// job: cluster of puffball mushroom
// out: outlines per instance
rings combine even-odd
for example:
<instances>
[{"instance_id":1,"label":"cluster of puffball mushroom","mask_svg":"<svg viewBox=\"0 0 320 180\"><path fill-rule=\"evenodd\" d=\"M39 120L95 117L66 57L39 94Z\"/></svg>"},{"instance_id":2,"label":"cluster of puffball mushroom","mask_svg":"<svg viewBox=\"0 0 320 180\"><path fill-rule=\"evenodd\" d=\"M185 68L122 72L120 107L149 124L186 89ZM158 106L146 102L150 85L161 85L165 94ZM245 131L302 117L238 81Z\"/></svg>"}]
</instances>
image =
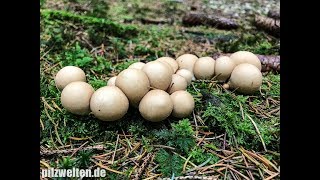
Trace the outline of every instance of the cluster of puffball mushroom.
<instances>
[{"instance_id":1,"label":"cluster of puffball mushroom","mask_svg":"<svg viewBox=\"0 0 320 180\"><path fill-rule=\"evenodd\" d=\"M61 69L55 76L55 83L57 88L62 90L61 97L62 106L68 111L74 114L81 115L86 115L92 112L95 117L103 121L115 121L120 119L125 116L130 106L138 109L142 117L148 121L157 122L164 120L170 116L178 118L183 118L189 116L193 111L195 104L193 97L190 93L186 91L187 87L194 79L207 80L214 79L224 84L223 87L234 89L240 93L249 94L253 93L259 89L262 83L261 63L257 56L250 52L246 51L240 51L233 53L230 57L222 56L215 60L210 57L198 57L192 54L185 54L180 56L176 59L169 57L162 57L148 63L138 62L132 64L116 76L109 79L106 86L100 88L95 91L91 85L86 82L86 76L83 70L74 66L67 66Z\"/></svg>"}]
</instances>

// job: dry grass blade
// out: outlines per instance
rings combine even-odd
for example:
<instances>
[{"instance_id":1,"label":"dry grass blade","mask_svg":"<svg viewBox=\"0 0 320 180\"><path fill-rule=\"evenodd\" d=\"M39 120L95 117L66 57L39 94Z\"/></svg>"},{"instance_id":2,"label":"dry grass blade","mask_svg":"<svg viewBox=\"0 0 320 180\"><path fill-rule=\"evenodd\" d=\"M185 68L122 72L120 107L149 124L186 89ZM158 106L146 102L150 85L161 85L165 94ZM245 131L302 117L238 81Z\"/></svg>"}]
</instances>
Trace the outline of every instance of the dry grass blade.
<instances>
[{"instance_id":1,"label":"dry grass blade","mask_svg":"<svg viewBox=\"0 0 320 180\"><path fill-rule=\"evenodd\" d=\"M114 152L112 158L112 162L111 160L112 164L113 164L115 156L117 150L117 146L119 141L119 136L118 134L117 138Z\"/></svg>"},{"instance_id":2,"label":"dry grass blade","mask_svg":"<svg viewBox=\"0 0 320 180\"><path fill-rule=\"evenodd\" d=\"M57 126L54 126L54 130L57 138L57 142L58 141L60 145L64 146L64 145L61 140L57 129Z\"/></svg>"},{"instance_id":3,"label":"dry grass blade","mask_svg":"<svg viewBox=\"0 0 320 180\"><path fill-rule=\"evenodd\" d=\"M279 175L279 173L274 173L276 174L272 175L265 179L263 180L270 180Z\"/></svg>"},{"instance_id":4,"label":"dry grass blade","mask_svg":"<svg viewBox=\"0 0 320 180\"><path fill-rule=\"evenodd\" d=\"M229 166L228 168L242 177L248 180L250 180L250 178L249 178L238 171L233 168Z\"/></svg>"},{"instance_id":5,"label":"dry grass blade","mask_svg":"<svg viewBox=\"0 0 320 180\"><path fill-rule=\"evenodd\" d=\"M40 159L40 164L44 165L46 168L50 169L51 168L49 164L44 161L41 161Z\"/></svg>"},{"instance_id":6,"label":"dry grass blade","mask_svg":"<svg viewBox=\"0 0 320 180\"><path fill-rule=\"evenodd\" d=\"M151 146L159 148L164 148L168 149L175 150L175 148L169 146L161 145L151 145Z\"/></svg>"},{"instance_id":7,"label":"dry grass blade","mask_svg":"<svg viewBox=\"0 0 320 180\"><path fill-rule=\"evenodd\" d=\"M158 174L154 176L152 176L144 179L142 180L147 180L154 179L159 176L163 175L162 174Z\"/></svg>"},{"instance_id":8,"label":"dry grass blade","mask_svg":"<svg viewBox=\"0 0 320 180\"><path fill-rule=\"evenodd\" d=\"M40 123L42 130L46 129L44 127L44 125L42 121L40 117Z\"/></svg>"},{"instance_id":9,"label":"dry grass blade","mask_svg":"<svg viewBox=\"0 0 320 180\"><path fill-rule=\"evenodd\" d=\"M103 165L101 162L97 163L98 162L93 161L96 165L111 172L119 174L124 175L125 173L115 170L112 169L108 167Z\"/></svg>"},{"instance_id":10,"label":"dry grass blade","mask_svg":"<svg viewBox=\"0 0 320 180\"><path fill-rule=\"evenodd\" d=\"M46 107L50 109L51 111L55 112L55 109L51 107L45 99L44 97L41 97L42 101Z\"/></svg>"},{"instance_id":11,"label":"dry grass blade","mask_svg":"<svg viewBox=\"0 0 320 180\"><path fill-rule=\"evenodd\" d=\"M179 154L175 152L172 152L175 154L182 158L182 159L186 161L187 159ZM197 167L197 165L196 165L190 161L187 162L193 166L193 167Z\"/></svg>"},{"instance_id":12,"label":"dry grass blade","mask_svg":"<svg viewBox=\"0 0 320 180\"><path fill-rule=\"evenodd\" d=\"M254 126L262 142L262 144L264 148L264 149L267 153L267 149L264 141L258 128L256 124L251 117L247 114L246 115L250 120Z\"/></svg>"},{"instance_id":13,"label":"dry grass blade","mask_svg":"<svg viewBox=\"0 0 320 180\"><path fill-rule=\"evenodd\" d=\"M62 110L52 99L51 103L52 101L53 106L61 112L62 112Z\"/></svg>"},{"instance_id":14,"label":"dry grass blade","mask_svg":"<svg viewBox=\"0 0 320 180\"><path fill-rule=\"evenodd\" d=\"M181 172L185 172L186 171L186 167L188 162L192 156L190 155L186 160L183 167L183 171Z\"/></svg>"}]
</instances>

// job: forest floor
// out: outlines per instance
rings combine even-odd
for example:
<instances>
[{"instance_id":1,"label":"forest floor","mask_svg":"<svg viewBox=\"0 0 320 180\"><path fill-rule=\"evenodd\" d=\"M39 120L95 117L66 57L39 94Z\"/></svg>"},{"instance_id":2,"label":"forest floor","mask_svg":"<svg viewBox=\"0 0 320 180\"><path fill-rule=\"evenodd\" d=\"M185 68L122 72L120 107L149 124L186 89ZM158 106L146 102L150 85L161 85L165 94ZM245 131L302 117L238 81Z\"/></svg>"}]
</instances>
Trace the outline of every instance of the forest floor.
<instances>
[{"instance_id":1,"label":"forest floor","mask_svg":"<svg viewBox=\"0 0 320 180\"><path fill-rule=\"evenodd\" d=\"M177 57L185 53L190 53L199 56L212 56L217 53L229 53L245 50L262 55L280 55L280 39L256 28L253 24L254 15L259 14L265 17L270 10L279 10L281 1L253 0L228 0L218 1L208 0L200 1L166 0L150 1L146 0L114 1L93 0L89 1L79 0L69 1L57 0L41 1L41 17L40 26L41 32L40 57L41 90L40 143L41 151L40 168L69 168L94 169L98 167L107 169L107 177L100 179L156 179L161 178L222 179L280 179L280 72L271 71L263 72L263 83L260 91L250 96L227 90L215 81L194 81L187 89L194 97L196 104L194 112L189 118L179 119L170 117L166 120L158 123L152 123L144 120L136 109L131 108L122 120L114 122L103 122L97 119L91 114L87 116L78 116L68 113L62 106L60 100L60 91L55 87L54 76L63 66L72 65L82 68L86 72L88 82L95 90L106 85L108 79L116 75L134 62L149 62L163 56ZM239 29L225 30L203 25L193 26L185 26L182 22L182 16L192 10L202 13L220 15L233 20L239 24Z\"/></svg>"}]
</instances>

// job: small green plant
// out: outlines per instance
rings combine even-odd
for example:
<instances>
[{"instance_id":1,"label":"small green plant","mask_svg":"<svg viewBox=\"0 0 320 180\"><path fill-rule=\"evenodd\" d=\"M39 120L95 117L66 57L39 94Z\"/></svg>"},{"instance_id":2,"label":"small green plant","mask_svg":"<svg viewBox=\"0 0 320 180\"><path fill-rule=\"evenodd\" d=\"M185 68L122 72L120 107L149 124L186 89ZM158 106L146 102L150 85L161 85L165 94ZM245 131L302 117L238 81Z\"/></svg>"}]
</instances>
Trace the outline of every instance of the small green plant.
<instances>
[{"instance_id":1,"label":"small green plant","mask_svg":"<svg viewBox=\"0 0 320 180\"><path fill-rule=\"evenodd\" d=\"M173 173L176 177L177 176L181 175L182 170L184 161L177 155L167 151L163 149L160 149L156 155L155 160L158 164L159 162L159 166L158 170L162 173L164 177L171 177Z\"/></svg>"},{"instance_id":2,"label":"small green plant","mask_svg":"<svg viewBox=\"0 0 320 180\"><path fill-rule=\"evenodd\" d=\"M75 167L76 162L73 158L72 160L71 157L67 156L68 157L64 157L59 161L58 166L58 168L65 169L73 169L71 168Z\"/></svg>"},{"instance_id":3,"label":"small green plant","mask_svg":"<svg viewBox=\"0 0 320 180\"><path fill-rule=\"evenodd\" d=\"M184 120L180 120L177 124L172 124L172 130L170 131L165 129L155 132L156 137L161 141L169 146L176 147L179 152L186 153L194 146L195 146L194 132L188 119L182 119Z\"/></svg>"},{"instance_id":4,"label":"small green plant","mask_svg":"<svg viewBox=\"0 0 320 180\"><path fill-rule=\"evenodd\" d=\"M217 156L211 153L205 152L204 149L198 148L200 147L195 147L191 152L190 154L191 158L190 160L194 163L198 164L199 166L202 162L203 163L209 160L208 164L213 164L217 162L220 159Z\"/></svg>"},{"instance_id":5,"label":"small green plant","mask_svg":"<svg viewBox=\"0 0 320 180\"><path fill-rule=\"evenodd\" d=\"M78 152L78 157L76 161L78 167L81 168L88 168L90 166L91 162L90 160L93 153L91 152L93 151L88 150L90 151L82 151L84 150Z\"/></svg>"}]
</instances>

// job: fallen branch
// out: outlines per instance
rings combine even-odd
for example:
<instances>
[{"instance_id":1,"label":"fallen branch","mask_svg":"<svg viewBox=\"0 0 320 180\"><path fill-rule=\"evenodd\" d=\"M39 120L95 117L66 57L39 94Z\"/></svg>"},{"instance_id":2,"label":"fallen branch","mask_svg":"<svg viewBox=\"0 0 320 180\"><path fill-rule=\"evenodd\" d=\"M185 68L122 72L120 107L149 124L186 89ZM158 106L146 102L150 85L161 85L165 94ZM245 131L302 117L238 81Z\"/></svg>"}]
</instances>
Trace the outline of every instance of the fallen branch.
<instances>
[{"instance_id":1,"label":"fallen branch","mask_svg":"<svg viewBox=\"0 0 320 180\"><path fill-rule=\"evenodd\" d=\"M95 146L91 146L80 148L82 149L76 148L72 149L58 150L41 150L40 152L40 156L48 156L56 154L69 154L75 152L73 151L86 150L102 150L104 149L103 145L97 145Z\"/></svg>"},{"instance_id":2,"label":"fallen branch","mask_svg":"<svg viewBox=\"0 0 320 180\"><path fill-rule=\"evenodd\" d=\"M260 61L262 65L262 67L261 71L264 72L271 71L280 72L280 56L278 55L262 55L256 54ZM219 58L221 56L229 56L232 54L230 53L217 53L213 55L212 58L215 59Z\"/></svg>"},{"instance_id":3,"label":"fallen branch","mask_svg":"<svg viewBox=\"0 0 320 180\"><path fill-rule=\"evenodd\" d=\"M276 37L280 37L280 20L267 17L258 15L256 15L255 18L254 23L257 27L257 28L261 29L265 31L271 35L275 36Z\"/></svg>"},{"instance_id":4,"label":"fallen branch","mask_svg":"<svg viewBox=\"0 0 320 180\"><path fill-rule=\"evenodd\" d=\"M239 27L238 23L230 19L220 16L204 14L205 13L201 13L191 12L193 13L189 13L183 16L182 21L183 24L185 25L189 25L193 26L198 25L205 25L214 27L220 29L227 29L227 30L231 29L235 29Z\"/></svg>"},{"instance_id":5,"label":"fallen branch","mask_svg":"<svg viewBox=\"0 0 320 180\"><path fill-rule=\"evenodd\" d=\"M170 179L179 180L184 180L191 179L206 180L216 180L217 178L213 176L206 177L198 176L185 176L183 177L167 178L158 178L158 180L172 180Z\"/></svg>"}]
</instances>

